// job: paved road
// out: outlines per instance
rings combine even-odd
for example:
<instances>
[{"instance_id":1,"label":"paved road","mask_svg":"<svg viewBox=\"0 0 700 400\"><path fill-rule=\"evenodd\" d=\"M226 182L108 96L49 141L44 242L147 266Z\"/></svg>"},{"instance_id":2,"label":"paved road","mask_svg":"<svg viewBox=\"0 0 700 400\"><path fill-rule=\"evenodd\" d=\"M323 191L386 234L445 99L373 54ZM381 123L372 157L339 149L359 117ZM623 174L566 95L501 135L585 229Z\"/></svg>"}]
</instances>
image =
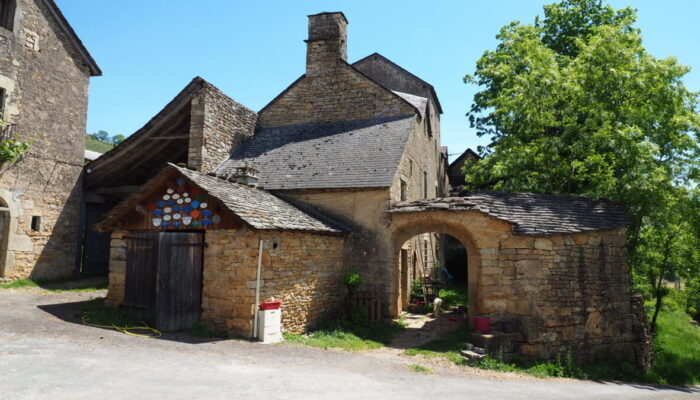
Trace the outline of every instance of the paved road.
<instances>
[{"instance_id":1,"label":"paved road","mask_svg":"<svg viewBox=\"0 0 700 400\"><path fill-rule=\"evenodd\" d=\"M263 345L238 341L195 343L183 337L166 339L142 339L79 324L75 316L83 303L96 295L68 293L47 295L36 292L16 292L0 291L0 399L234 399L368 399L387 398L414 399L613 399L680 398L700 397L700 390L661 388L636 385L532 378L474 371L469 369L434 367L435 375L421 375L409 369L415 358L382 353L361 354L326 351L295 345Z\"/></svg>"}]
</instances>

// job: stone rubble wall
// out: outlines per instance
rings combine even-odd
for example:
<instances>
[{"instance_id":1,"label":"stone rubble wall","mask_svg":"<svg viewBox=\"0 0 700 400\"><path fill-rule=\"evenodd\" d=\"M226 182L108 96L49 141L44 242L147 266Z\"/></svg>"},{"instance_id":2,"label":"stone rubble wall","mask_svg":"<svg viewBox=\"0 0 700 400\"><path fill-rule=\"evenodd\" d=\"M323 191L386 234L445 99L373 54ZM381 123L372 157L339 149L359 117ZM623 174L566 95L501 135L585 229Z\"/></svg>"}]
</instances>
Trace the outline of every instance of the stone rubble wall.
<instances>
[{"instance_id":1,"label":"stone rubble wall","mask_svg":"<svg viewBox=\"0 0 700 400\"><path fill-rule=\"evenodd\" d=\"M342 61L338 60L334 63L335 68L329 68L313 77L304 76L262 110L258 117L258 125L262 128L297 124L330 122L390 116L397 116L415 114L414 108L396 95L367 78Z\"/></svg>"},{"instance_id":2,"label":"stone rubble wall","mask_svg":"<svg viewBox=\"0 0 700 400\"><path fill-rule=\"evenodd\" d=\"M466 247L468 256L469 316L488 315L496 328L503 319L513 319L518 322L520 351L529 358L548 359L571 352L579 361L593 361L600 358L624 360L639 365L647 364L651 341L645 341L642 328L636 327L644 317L642 312L633 309L626 250L626 228L564 235L542 236L514 235L509 224L473 211L458 212L437 211L402 215L393 213L391 229L394 233L394 247L397 251L402 241L418 232L441 232L455 237Z\"/></svg>"},{"instance_id":3,"label":"stone rubble wall","mask_svg":"<svg viewBox=\"0 0 700 400\"><path fill-rule=\"evenodd\" d=\"M251 337L254 311L259 239L264 240L260 301L282 301L282 326L286 332L300 333L326 317L332 316L340 311L347 293L341 281L346 272L343 261L344 237L299 232L255 231L245 228L236 230L214 230L205 232L205 241L202 298L202 322L218 329L223 329L244 337ZM108 294L104 304L111 307L117 307L123 302L126 267L126 244L123 238L127 232L117 231L112 234Z\"/></svg>"},{"instance_id":4,"label":"stone rubble wall","mask_svg":"<svg viewBox=\"0 0 700 400\"><path fill-rule=\"evenodd\" d=\"M626 255L626 229L544 237L514 236L500 242L499 249L481 249L482 256L489 255L490 260L482 259L482 272L479 284L480 312L493 315L497 318L507 315L515 316L520 323L521 349L524 355L544 359L571 351L579 360L594 361L600 358L636 361L633 349L636 337L632 328L631 297Z\"/></svg>"},{"instance_id":5,"label":"stone rubble wall","mask_svg":"<svg viewBox=\"0 0 700 400\"><path fill-rule=\"evenodd\" d=\"M207 231L205 238L208 246L205 250L204 275L202 303L202 321L217 328L224 329L249 338L252 332L259 239L264 240L260 301L282 301L282 327L287 332L300 333L326 317L339 312L346 294L341 280L346 272L343 263L343 249L344 241L343 237L296 232L256 232L246 229L234 231Z\"/></svg>"},{"instance_id":6,"label":"stone rubble wall","mask_svg":"<svg viewBox=\"0 0 700 400\"><path fill-rule=\"evenodd\" d=\"M0 85L6 92L4 120L16 125L13 130L23 140L32 142L25 157L15 165L4 164L0 166L0 196L10 211L9 232L0 236L7 238L7 243L0 244L0 251L6 250L0 260L0 278L13 280L21 278L50 279L69 276L76 270L76 263L80 206L81 176L83 162L89 74L88 68L80 63L82 59L52 17L41 0L19 0L13 32L0 27ZM40 230L31 230L31 216L41 217Z\"/></svg>"},{"instance_id":7,"label":"stone rubble wall","mask_svg":"<svg viewBox=\"0 0 700 400\"><path fill-rule=\"evenodd\" d=\"M242 141L253 134L257 118L256 113L233 100L209 83L204 83L202 90L192 101L189 147L188 154L188 167L204 173L214 172L219 165L229 157L233 148Z\"/></svg>"}]
</instances>

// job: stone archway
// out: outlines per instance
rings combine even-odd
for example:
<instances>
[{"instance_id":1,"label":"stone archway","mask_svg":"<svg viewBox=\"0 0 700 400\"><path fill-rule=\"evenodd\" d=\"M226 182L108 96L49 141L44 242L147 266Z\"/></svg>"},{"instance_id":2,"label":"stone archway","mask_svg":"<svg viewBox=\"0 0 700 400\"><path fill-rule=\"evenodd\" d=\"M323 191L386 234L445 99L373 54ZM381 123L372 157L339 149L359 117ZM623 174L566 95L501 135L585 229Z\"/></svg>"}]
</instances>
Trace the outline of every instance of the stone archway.
<instances>
[{"instance_id":1,"label":"stone archway","mask_svg":"<svg viewBox=\"0 0 700 400\"><path fill-rule=\"evenodd\" d=\"M401 310L400 290L401 284L401 248L403 244L414 236L425 233L434 233L450 235L459 241L464 247L467 253L469 306L468 310L470 317L478 314L478 295L478 281L481 268L481 262L480 251L471 233L465 226L446 219L436 219L428 217L417 219L412 219L404 223L393 223L392 238L394 265L394 296L392 300L391 311L392 315L397 315Z\"/></svg>"}]
</instances>

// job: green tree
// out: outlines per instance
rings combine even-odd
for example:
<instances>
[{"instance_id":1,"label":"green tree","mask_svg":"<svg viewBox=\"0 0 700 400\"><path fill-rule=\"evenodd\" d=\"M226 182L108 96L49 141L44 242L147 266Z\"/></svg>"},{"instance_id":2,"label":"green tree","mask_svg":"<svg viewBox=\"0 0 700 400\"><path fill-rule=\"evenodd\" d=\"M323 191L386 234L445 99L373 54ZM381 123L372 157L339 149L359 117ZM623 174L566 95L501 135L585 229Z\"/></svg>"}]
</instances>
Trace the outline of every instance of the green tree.
<instances>
[{"instance_id":1,"label":"green tree","mask_svg":"<svg viewBox=\"0 0 700 400\"><path fill-rule=\"evenodd\" d=\"M630 263L636 273L649 274L650 250L662 248L675 230L663 221L674 209L671 203L690 207L699 200L686 190L697 187L699 177L698 168L700 117L697 111L699 96L685 87L682 80L689 70L674 58L656 59L643 48L640 30L634 27L636 11L630 8L615 10L598 0L565 0L544 7L544 16L527 25L514 22L503 27L497 36L499 43L495 50L486 51L477 62L475 74L465 77L465 82L481 85L467 117L479 136L491 137L490 145L479 148L483 160L465 165L466 188L490 188L495 190L574 194L608 198L625 203L631 218L629 234Z\"/></svg>"},{"instance_id":2,"label":"green tree","mask_svg":"<svg viewBox=\"0 0 700 400\"><path fill-rule=\"evenodd\" d=\"M98 132L90 134L92 137L102 142L104 142L108 143L110 138L110 136L108 132L103 130L99 130Z\"/></svg>"},{"instance_id":3,"label":"green tree","mask_svg":"<svg viewBox=\"0 0 700 400\"><path fill-rule=\"evenodd\" d=\"M110 142L115 146L119 144L123 141L125 140L125 138L124 136L120 134L116 134L110 138Z\"/></svg>"}]
</instances>

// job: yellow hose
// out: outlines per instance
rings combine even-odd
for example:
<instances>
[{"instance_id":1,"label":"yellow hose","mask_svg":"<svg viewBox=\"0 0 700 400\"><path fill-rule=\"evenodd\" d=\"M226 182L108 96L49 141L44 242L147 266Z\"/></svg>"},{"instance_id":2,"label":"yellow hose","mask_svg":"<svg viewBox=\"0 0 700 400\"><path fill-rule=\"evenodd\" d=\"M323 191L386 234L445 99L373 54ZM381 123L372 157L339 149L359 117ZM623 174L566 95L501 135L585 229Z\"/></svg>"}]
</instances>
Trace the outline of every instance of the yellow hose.
<instances>
[{"instance_id":1,"label":"yellow hose","mask_svg":"<svg viewBox=\"0 0 700 400\"><path fill-rule=\"evenodd\" d=\"M96 327L101 328L114 329L124 334L125 334L137 337L148 338L157 338L161 336L161 332L154 328L149 327L148 325L143 322L143 326L126 326L122 327L114 325L101 325L90 323L87 318L82 318L82 323L88 326ZM147 331L152 332L149 334L144 334L129 332L134 331Z\"/></svg>"}]
</instances>

